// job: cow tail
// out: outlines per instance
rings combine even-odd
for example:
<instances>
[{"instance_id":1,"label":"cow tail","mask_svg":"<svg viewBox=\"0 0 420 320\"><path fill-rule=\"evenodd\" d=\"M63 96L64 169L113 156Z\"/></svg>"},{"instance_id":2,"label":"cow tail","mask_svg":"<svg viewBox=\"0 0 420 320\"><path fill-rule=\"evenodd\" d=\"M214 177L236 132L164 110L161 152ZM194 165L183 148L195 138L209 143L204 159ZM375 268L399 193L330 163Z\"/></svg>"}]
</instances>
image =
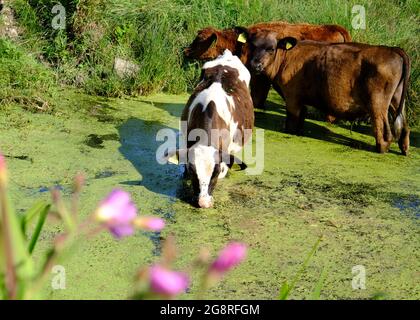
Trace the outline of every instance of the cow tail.
<instances>
[{"instance_id":1,"label":"cow tail","mask_svg":"<svg viewBox=\"0 0 420 320\"><path fill-rule=\"evenodd\" d=\"M407 95L409 76L410 78L410 62L409 58L405 52L401 49L395 48L396 52L403 58L403 69L402 76L400 81L399 86L403 80L403 88L399 105L394 123L394 132L395 138L397 141L400 137L403 130L407 128L407 123L405 105L405 99Z\"/></svg>"}]
</instances>

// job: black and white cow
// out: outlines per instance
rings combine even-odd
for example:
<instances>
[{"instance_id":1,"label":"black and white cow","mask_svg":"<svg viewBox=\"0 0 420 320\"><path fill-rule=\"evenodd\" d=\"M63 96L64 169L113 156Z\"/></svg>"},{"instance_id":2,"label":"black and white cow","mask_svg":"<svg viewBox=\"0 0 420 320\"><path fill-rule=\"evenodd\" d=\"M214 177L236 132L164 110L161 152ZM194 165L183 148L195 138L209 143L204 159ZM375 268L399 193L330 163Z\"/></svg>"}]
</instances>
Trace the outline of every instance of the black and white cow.
<instances>
[{"instance_id":1,"label":"black and white cow","mask_svg":"<svg viewBox=\"0 0 420 320\"><path fill-rule=\"evenodd\" d=\"M234 159L233 154L240 151L251 136L254 122L254 111L249 89L250 73L237 56L232 55L227 49L224 54L212 61L208 62L203 66L201 80L195 89L184 109L181 119L181 131L185 147L166 154L167 158L177 159L179 163L184 163L192 182L194 193L198 200L198 205L202 208L212 207L213 203L212 193L218 179L224 178L228 170L233 165Z\"/></svg>"}]
</instances>

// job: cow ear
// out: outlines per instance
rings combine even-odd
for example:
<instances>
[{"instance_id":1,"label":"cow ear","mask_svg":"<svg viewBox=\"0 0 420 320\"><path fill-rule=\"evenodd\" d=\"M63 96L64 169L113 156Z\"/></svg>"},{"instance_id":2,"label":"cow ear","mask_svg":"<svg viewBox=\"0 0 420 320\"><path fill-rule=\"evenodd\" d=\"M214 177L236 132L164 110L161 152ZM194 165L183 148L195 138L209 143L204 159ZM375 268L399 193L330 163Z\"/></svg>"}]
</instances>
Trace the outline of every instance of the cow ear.
<instances>
[{"instance_id":1,"label":"cow ear","mask_svg":"<svg viewBox=\"0 0 420 320\"><path fill-rule=\"evenodd\" d=\"M166 150L164 153L163 157L161 158L163 163L168 162L166 163L179 164L179 150L177 149L172 149L170 150Z\"/></svg>"},{"instance_id":2,"label":"cow ear","mask_svg":"<svg viewBox=\"0 0 420 320\"><path fill-rule=\"evenodd\" d=\"M247 28L239 26L238 26L234 28L234 29L237 35L237 41L242 43L246 43L248 40L248 36L249 36Z\"/></svg>"},{"instance_id":3,"label":"cow ear","mask_svg":"<svg viewBox=\"0 0 420 320\"><path fill-rule=\"evenodd\" d=\"M168 162L173 164L178 165L179 163L179 154L177 151L176 153L172 155L169 157L168 158Z\"/></svg>"},{"instance_id":4,"label":"cow ear","mask_svg":"<svg viewBox=\"0 0 420 320\"><path fill-rule=\"evenodd\" d=\"M167 163L176 164L174 165L179 165L180 161L180 152L183 152L178 149L174 149L172 150L167 150L164 155L165 160L166 158Z\"/></svg>"},{"instance_id":5,"label":"cow ear","mask_svg":"<svg viewBox=\"0 0 420 320\"><path fill-rule=\"evenodd\" d=\"M207 48L213 47L217 44L218 37L217 33L215 29L211 27L207 27L198 31L196 36L195 41L197 41L202 45L207 45Z\"/></svg>"},{"instance_id":6,"label":"cow ear","mask_svg":"<svg viewBox=\"0 0 420 320\"><path fill-rule=\"evenodd\" d=\"M243 161L234 155L227 153L223 151L220 151L220 162L225 162L230 169L234 164L240 165L241 170L244 170L247 166Z\"/></svg>"},{"instance_id":7,"label":"cow ear","mask_svg":"<svg viewBox=\"0 0 420 320\"><path fill-rule=\"evenodd\" d=\"M292 37L287 37L278 41L277 47L280 49L285 50L289 50L296 46L297 42L297 39Z\"/></svg>"},{"instance_id":8,"label":"cow ear","mask_svg":"<svg viewBox=\"0 0 420 320\"><path fill-rule=\"evenodd\" d=\"M209 38L211 42L210 43L209 49L210 48L212 48L216 46L218 39L218 37L216 33L213 33Z\"/></svg>"}]
</instances>

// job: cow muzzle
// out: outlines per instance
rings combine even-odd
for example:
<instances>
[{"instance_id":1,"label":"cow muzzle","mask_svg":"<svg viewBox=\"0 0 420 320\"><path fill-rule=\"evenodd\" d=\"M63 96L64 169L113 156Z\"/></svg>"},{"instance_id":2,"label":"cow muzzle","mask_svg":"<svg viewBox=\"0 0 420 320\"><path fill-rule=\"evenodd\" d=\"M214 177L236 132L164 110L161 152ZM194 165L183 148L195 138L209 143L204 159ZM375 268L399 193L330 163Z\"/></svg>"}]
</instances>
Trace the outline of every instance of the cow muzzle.
<instances>
[{"instance_id":1,"label":"cow muzzle","mask_svg":"<svg viewBox=\"0 0 420 320\"><path fill-rule=\"evenodd\" d=\"M251 63L251 67L254 71L258 73L262 73L263 71L263 67L262 63L258 62L253 60Z\"/></svg>"},{"instance_id":2,"label":"cow muzzle","mask_svg":"<svg viewBox=\"0 0 420 320\"><path fill-rule=\"evenodd\" d=\"M211 208L213 205L213 200L212 196L207 195L205 196L200 196L198 200L198 204L200 208Z\"/></svg>"}]
</instances>

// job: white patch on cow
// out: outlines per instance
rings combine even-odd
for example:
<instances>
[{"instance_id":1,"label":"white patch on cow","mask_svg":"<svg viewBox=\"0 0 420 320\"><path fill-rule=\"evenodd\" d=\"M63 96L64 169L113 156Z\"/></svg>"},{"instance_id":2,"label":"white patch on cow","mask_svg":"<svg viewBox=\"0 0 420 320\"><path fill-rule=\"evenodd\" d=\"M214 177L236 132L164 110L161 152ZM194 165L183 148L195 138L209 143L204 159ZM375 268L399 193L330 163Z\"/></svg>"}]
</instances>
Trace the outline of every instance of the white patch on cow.
<instances>
[{"instance_id":1,"label":"white patch on cow","mask_svg":"<svg viewBox=\"0 0 420 320\"><path fill-rule=\"evenodd\" d=\"M236 132L238 129L238 122L235 122L232 120L229 127L230 135L230 142L228 148L228 153L230 153L230 154L239 152L242 148L238 143L234 142L234 136Z\"/></svg>"},{"instance_id":2,"label":"white patch on cow","mask_svg":"<svg viewBox=\"0 0 420 320\"><path fill-rule=\"evenodd\" d=\"M190 122L190 118L193 110L199 104L203 105L202 112L205 112L209 103L212 101L216 104L216 110L219 115L225 122L228 126L230 124L232 117L230 108L234 109L235 105L233 99L233 97L228 95L224 90L220 82L215 82L206 89L200 92L195 98L191 104L189 108L188 122Z\"/></svg>"},{"instance_id":3,"label":"white patch on cow","mask_svg":"<svg viewBox=\"0 0 420 320\"><path fill-rule=\"evenodd\" d=\"M241 81L245 81L246 85L249 86L250 79L251 77L250 73L247 68L246 68L238 57L232 54L230 50L226 49L223 55L221 55L217 58L204 64L203 69L206 69L215 67L220 65L223 66L228 66L237 70L239 74L239 78Z\"/></svg>"},{"instance_id":4,"label":"white patch on cow","mask_svg":"<svg viewBox=\"0 0 420 320\"><path fill-rule=\"evenodd\" d=\"M197 176L199 181L200 192L199 197L208 197L209 195L208 191L210 182L214 169L216 162L217 149L212 146L208 146L197 144L192 147L190 151L192 156L192 162L195 164Z\"/></svg>"},{"instance_id":5,"label":"white patch on cow","mask_svg":"<svg viewBox=\"0 0 420 320\"><path fill-rule=\"evenodd\" d=\"M235 153L241 151L241 147L238 143L233 143L233 138L235 134L238 129L238 123L233 120L232 112L235 108L235 104L232 96L228 95L224 90L220 82L215 82L208 88L200 92L196 97L191 104L189 108L188 122L192 121L191 120L191 116L192 112L197 105L200 104L202 105L202 112L205 112L210 102L213 101L216 107L216 111L228 127L230 138L230 142L228 146L226 146L229 153Z\"/></svg>"}]
</instances>

